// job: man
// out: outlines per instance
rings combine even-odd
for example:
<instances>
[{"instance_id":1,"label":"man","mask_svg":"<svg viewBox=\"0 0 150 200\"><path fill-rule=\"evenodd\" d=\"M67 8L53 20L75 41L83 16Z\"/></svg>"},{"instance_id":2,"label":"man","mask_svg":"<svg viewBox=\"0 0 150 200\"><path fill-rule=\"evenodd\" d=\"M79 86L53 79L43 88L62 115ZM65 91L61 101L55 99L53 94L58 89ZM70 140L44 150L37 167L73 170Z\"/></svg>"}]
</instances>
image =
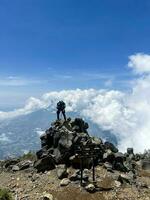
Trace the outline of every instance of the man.
<instances>
[{"instance_id":1,"label":"man","mask_svg":"<svg viewBox=\"0 0 150 200\"><path fill-rule=\"evenodd\" d=\"M60 112L62 112L64 119L66 122L65 108L66 106L64 102L63 101L59 101L57 104L57 120L61 119L59 118Z\"/></svg>"}]
</instances>

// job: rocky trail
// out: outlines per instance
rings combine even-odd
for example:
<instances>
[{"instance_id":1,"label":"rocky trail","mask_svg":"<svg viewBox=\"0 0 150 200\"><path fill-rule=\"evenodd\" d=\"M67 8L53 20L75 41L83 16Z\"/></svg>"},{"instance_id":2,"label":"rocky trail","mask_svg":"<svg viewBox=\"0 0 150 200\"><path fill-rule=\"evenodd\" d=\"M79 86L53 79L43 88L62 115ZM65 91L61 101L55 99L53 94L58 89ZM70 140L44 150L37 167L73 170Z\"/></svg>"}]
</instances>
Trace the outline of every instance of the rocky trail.
<instances>
[{"instance_id":1,"label":"rocky trail","mask_svg":"<svg viewBox=\"0 0 150 200\"><path fill-rule=\"evenodd\" d=\"M140 185L131 185L127 183L122 184L118 181L114 180L114 174L108 173L107 170L100 166L96 167L96 176L97 184L100 188L100 190L96 192L89 193L84 187L81 187L79 182L69 182L69 184L65 186L61 186L62 180L58 179L56 169L43 173L30 172L25 170L16 172L0 172L0 188L8 188L12 192L14 199L23 200L38 200L42 199L65 200L76 200L80 199L85 200L137 200L135 199L144 200L150 200L150 172L141 171L141 175L139 174L137 181ZM74 169L69 169L70 174L74 173ZM50 197L49 194L53 195ZM47 196L49 197L43 198Z\"/></svg>"}]
</instances>

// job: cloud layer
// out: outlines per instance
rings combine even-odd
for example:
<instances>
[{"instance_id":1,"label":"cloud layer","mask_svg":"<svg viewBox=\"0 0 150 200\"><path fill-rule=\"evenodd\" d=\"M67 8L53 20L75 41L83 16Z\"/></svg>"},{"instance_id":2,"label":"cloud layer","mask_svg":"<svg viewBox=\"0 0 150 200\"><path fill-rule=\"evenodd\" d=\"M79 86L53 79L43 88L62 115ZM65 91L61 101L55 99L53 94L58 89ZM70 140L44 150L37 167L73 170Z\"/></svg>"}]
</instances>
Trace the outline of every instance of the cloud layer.
<instances>
[{"instance_id":1,"label":"cloud layer","mask_svg":"<svg viewBox=\"0 0 150 200\"><path fill-rule=\"evenodd\" d=\"M128 66L132 68L136 74L150 73L150 55L145 54L141 53L140 53L133 55L129 56L129 61Z\"/></svg>"},{"instance_id":2,"label":"cloud layer","mask_svg":"<svg viewBox=\"0 0 150 200\"><path fill-rule=\"evenodd\" d=\"M129 57L129 61L128 65L132 68L134 72L140 74L140 77L133 81L131 88L132 92L126 93L121 91L113 90L97 90L93 89L83 90L78 89L74 90L65 90L58 92L50 92L44 95L39 99L31 97L27 102L24 108L19 109L9 112L0 112L0 120L10 119L19 116L28 114L40 109L50 109L53 113L55 110L56 102L60 100L64 100L67 105L66 111L69 112L69 111L78 112L85 118L89 119L97 125L104 130L111 130L115 134L118 139L118 145L120 150L125 151L127 147L134 147L136 152L142 152L146 149L150 148L150 132L149 134L150 126L150 55L140 54L136 54Z\"/></svg>"}]
</instances>

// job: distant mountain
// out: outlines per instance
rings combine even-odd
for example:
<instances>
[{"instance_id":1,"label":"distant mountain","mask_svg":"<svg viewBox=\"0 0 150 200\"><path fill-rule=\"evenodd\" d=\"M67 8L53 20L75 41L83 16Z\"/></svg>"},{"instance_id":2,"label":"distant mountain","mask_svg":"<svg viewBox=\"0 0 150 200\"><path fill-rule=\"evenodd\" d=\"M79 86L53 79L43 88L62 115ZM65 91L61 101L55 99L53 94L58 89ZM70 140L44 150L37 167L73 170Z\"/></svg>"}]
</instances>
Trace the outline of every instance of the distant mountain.
<instances>
[{"instance_id":1,"label":"distant mountain","mask_svg":"<svg viewBox=\"0 0 150 200\"><path fill-rule=\"evenodd\" d=\"M8 120L5 121L0 123L0 159L2 159L11 156L17 156L29 151L35 151L40 148L40 140L39 136L48 128L50 127L52 120L53 122L56 118L55 112L54 114L53 114L47 110L40 110L24 116L19 117L14 119ZM87 119L85 119L89 124L89 134L104 138L116 144L118 142L117 141L114 135L108 131L102 131L98 126ZM67 113L68 116L72 118L79 117L81 116L77 113Z\"/></svg>"}]
</instances>

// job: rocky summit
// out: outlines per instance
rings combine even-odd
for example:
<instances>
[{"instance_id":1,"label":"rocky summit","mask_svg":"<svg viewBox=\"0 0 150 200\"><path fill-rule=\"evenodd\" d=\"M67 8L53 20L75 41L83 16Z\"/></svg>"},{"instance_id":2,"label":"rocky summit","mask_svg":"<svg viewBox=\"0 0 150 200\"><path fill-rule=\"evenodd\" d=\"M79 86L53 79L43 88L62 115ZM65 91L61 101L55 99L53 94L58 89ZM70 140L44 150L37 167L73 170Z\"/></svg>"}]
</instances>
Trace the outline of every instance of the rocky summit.
<instances>
[{"instance_id":1,"label":"rocky summit","mask_svg":"<svg viewBox=\"0 0 150 200\"><path fill-rule=\"evenodd\" d=\"M37 152L37 159L38 159L34 166L38 171L42 171L49 170L55 168L56 165L60 164L64 164L67 166L72 166L76 168L80 168L80 159L78 153L80 151L85 148L90 146L92 149L97 148L99 151L96 156L95 161L96 163L100 158L101 160L105 151L105 150L108 146L103 144L101 139L89 136L87 129L88 129L88 123L79 118L74 118L76 119L72 120L69 117L66 121L60 120L58 120L52 123L51 127L47 130L46 130L45 134L41 136L41 148L42 149ZM83 167L88 168L90 168L92 164L91 162L92 162L91 158L88 158L86 156L83 162ZM113 151L117 152L118 150L117 151L113 145L111 147Z\"/></svg>"},{"instance_id":2,"label":"rocky summit","mask_svg":"<svg viewBox=\"0 0 150 200\"><path fill-rule=\"evenodd\" d=\"M34 154L29 154L19 158L5 160L0 162L0 181L1 179L0 187L5 187L10 190L16 199L53 199L57 200L80 199L86 200L95 199L111 199L109 200L118 199L133 199L150 200L150 150L142 154L135 154L133 148L128 148L126 153L119 152L119 151L115 145L108 141L103 142L101 138L91 136L88 132L88 124L83 119L79 118L72 119L68 118L66 121L62 120L57 120L52 123L50 128L40 137L41 143L41 149Z\"/></svg>"},{"instance_id":3,"label":"rocky summit","mask_svg":"<svg viewBox=\"0 0 150 200\"><path fill-rule=\"evenodd\" d=\"M126 153L124 154L118 151L117 147L112 144L112 143L107 141L103 142L101 138L93 137L88 133L88 124L84 120L80 118L76 118L72 121L70 117L66 121L62 120L57 120L51 124L51 127L40 137L41 141L41 149L36 153L37 157L37 161L34 163L34 167L36 168L38 172L42 172L56 168L57 165L63 164L67 167L71 166L75 168L81 168L81 159L82 161L82 167L90 169L92 166L94 160L94 166L101 164L109 171L117 170L123 172L128 172L132 171L135 172L136 163L135 162L140 160L141 156L137 154L135 156L133 148L128 148ZM145 168L149 168L149 161L145 161L143 157L143 165Z\"/></svg>"}]
</instances>

